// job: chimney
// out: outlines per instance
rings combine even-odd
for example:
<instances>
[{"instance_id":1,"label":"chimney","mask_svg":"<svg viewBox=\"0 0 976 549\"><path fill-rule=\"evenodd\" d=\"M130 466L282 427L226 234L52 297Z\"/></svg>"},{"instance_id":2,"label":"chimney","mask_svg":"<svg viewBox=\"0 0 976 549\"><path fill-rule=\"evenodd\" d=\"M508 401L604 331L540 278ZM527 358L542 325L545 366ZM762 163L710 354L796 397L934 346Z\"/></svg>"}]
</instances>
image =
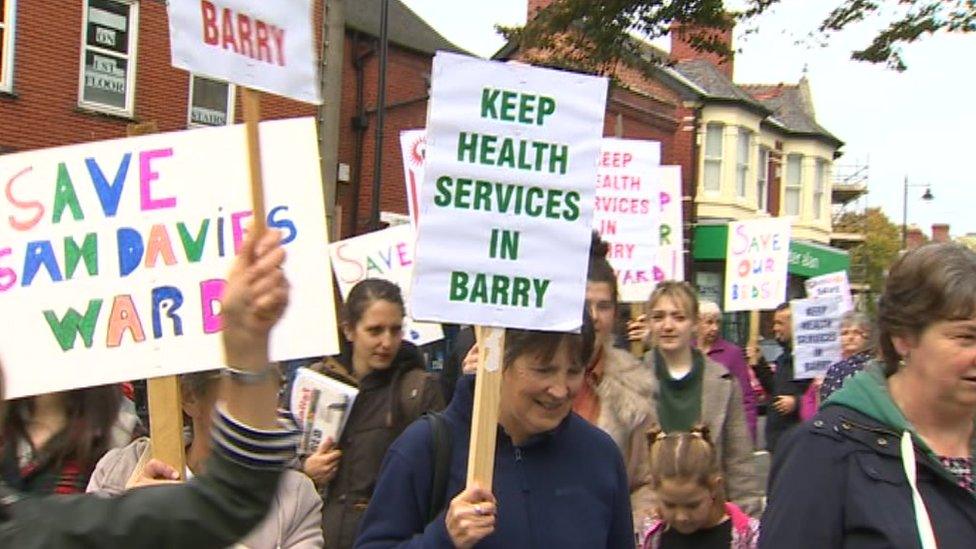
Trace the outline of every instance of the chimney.
<instances>
[{"instance_id":1,"label":"chimney","mask_svg":"<svg viewBox=\"0 0 976 549\"><path fill-rule=\"evenodd\" d=\"M917 249L924 244L924 236L921 230L916 226L912 226L907 230L906 237L906 249L909 251Z\"/></svg>"},{"instance_id":2,"label":"chimney","mask_svg":"<svg viewBox=\"0 0 976 549\"><path fill-rule=\"evenodd\" d=\"M539 11L547 7L552 4L554 0L527 0L527 21L532 20Z\"/></svg>"},{"instance_id":3,"label":"chimney","mask_svg":"<svg viewBox=\"0 0 976 549\"><path fill-rule=\"evenodd\" d=\"M730 25L727 30L682 23L675 21L670 28L671 49L670 54L671 59L677 62L689 60L705 60L713 65L731 81L734 80L734 55L730 53L727 58L716 52L696 50L691 44L696 40L713 41L725 45L731 52L734 26Z\"/></svg>"},{"instance_id":4,"label":"chimney","mask_svg":"<svg viewBox=\"0 0 976 549\"><path fill-rule=\"evenodd\" d=\"M937 243L945 243L950 241L949 230L951 225L942 223L932 224L931 231L932 229L932 242Z\"/></svg>"}]
</instances>

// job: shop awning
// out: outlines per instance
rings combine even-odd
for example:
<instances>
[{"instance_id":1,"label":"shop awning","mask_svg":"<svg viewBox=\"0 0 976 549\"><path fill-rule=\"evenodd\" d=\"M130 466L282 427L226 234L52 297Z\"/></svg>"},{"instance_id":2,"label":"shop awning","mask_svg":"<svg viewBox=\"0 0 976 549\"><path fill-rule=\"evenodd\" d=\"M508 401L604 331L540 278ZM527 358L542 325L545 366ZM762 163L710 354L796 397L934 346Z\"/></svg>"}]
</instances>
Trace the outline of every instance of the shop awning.
<instances>
[{"instance_id":1,"label":"shop awning","mask_svg":"<svg viewBox=\"0 0 976 549\"><path fill-rule=\"evenodd\" d=\"M850 265L850 259L847 251L831 247L823 244L802 240L792 240L790 244L789 272L798 276L809 277L841 271L848 270ZM700 225L695 228L693 255L694 260L711 261L709 260L724 261L726 252L728 235L728 226L724 224L718 225Z\"/></svg>"}]
</instances>

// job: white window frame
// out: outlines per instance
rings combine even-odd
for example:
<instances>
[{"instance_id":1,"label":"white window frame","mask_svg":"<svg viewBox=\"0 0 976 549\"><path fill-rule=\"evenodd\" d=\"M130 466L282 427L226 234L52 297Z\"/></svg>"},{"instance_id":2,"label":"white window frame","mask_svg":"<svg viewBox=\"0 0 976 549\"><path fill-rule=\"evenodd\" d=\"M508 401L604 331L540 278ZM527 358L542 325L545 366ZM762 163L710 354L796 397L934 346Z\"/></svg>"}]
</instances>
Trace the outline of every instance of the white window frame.
<instances>
[{"instance_id":1,"label":"white window frame","mask_svg":"<svg viewBox=\"0 0 976 549\"><path fill-rule=\"evenodd\" d=\"M717 193L721 192L722 184L722 160L724 149L724 142L725 124L716 122L709 122L705 127L704 143L702 149L703 164L702 179L703 190L710 193ZM709 150L708 144L709 128L717 127L719 139L718 146L719 156L709 156L708 152ZM711 165L717 165L717 170L718 178L713 187L709 185L710 182L707 176L708 172L707 166Z\"/></svg>"},{"instance_id":2,"label":"white window frame","mask_svg":"<svg viewBox=\"0 0 976 549\"><path fill-rule=\"evenodd\" d=\"M767 147L760 146L758 150L757 168L756 170L757 212L768 212L769 170L769 163L771 150Z\"/></svg>"},{"instance_id":3,"label":"white window frame","mask_svg":"<svg viewBox=\"0 0 976 549\"><path fill-rule=\"evenodd\" d=\"M0 45L2 52L0 55L0 92L13 93L13 84L15 60L17 0L6 0L5 8L2 21L0 27L3 36Z\"/></svg>"},{"instance_id":4,"label":"white window frame","mask_svg":"<svg viewBox=\"0 0 976 549\"><path fill-rule=\"evenodd\" d=\"M786 156L785 168L783 208L785 215L794 215L799 216L802 211L803 164L804 158L803 154L791 153ZM787 198L791 192L795 194L796 198L796 211L792 212L788 210L789 201ZM790 167L792 158L797 158L796 180L792 180Z\"/></svg>"},{"instance_id":5,"label":"white window frame","mask_svg":"<svg viewBox=\"0 0 976 549\"><path fill-rule=\"evenodd\" d=\"M123 54L87 44L87 31L89 22L90 0L84 0L82 4L83 14L81 30L78 90L78 105L85 109L133 118L134 113L138 49L139 13L139 0L106 0L120 4L126 4L130 5L127 53ZM126 90L125 107L121 109L110 105L84 100L86 53L90 50L110 57L125 59L127 63L126 76Z\"/></svg>"},{"instance_id":6,"label":"white window frame","mask_svg":"<svg viewBox=\"0 0 976 549\"><path fill-rule=\"evenodd\" d=\"M225 125L231 125L235 123L236 95L236 87L234 84L191 73L189 80L187 111L187 127L191 128L214 127L214 125L202 124L193 122L192 117L193 101L194 99L193 86L195 78L205 78L209 80L226 84L228 86L227 113L226 121Z\"/></svg>"},{"instance_id":7,"label":"white window frame","mask_svg":"<svg viewBox=\"0 0 976 549\"><path fill-rule=\"evenodd\" d=\"M823 213L823 203L827 177L827 162L821 158L817 158L815 162L814 181L812 192L813 218L817 220L822 219Z\"/></svg>"},{"instance_id":8,"label":"white window frame","mask_svg":"<svg viewBox=\"0 0 976 549\"><path fill-rule=\"evenodd\" d=\"M749 179L752 144L753 132L744 127L739 127L737 132L736 143L736 196L741 199L747 198L747 183ZM745 144L743 151L743 140Z\"/></svg>"}]
</instances>

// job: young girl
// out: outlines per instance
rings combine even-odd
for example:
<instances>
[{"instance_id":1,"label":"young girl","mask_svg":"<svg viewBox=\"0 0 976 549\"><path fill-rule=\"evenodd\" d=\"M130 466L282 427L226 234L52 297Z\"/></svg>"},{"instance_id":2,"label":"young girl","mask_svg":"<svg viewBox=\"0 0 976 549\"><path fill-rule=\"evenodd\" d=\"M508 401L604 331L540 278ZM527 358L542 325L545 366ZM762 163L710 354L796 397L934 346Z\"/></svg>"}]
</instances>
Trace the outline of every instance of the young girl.
<instances>
[{"instance_id":1,"label":"young girl","mask_svg":"<svg viewBox=\"0 0 976 549\"><path fill-rule=\"evenodd\" d=\"M644 549L698 548L703 549L753 549L758 546L759 521L748 516L732 503L725 500L723 479L714 446L708 439L707 427L699 426L688 432L666 434L658 428L649 433L649 460L651 483L657 502L657 518L649 523L642 536Z\"/></svg>"}]
</instances>

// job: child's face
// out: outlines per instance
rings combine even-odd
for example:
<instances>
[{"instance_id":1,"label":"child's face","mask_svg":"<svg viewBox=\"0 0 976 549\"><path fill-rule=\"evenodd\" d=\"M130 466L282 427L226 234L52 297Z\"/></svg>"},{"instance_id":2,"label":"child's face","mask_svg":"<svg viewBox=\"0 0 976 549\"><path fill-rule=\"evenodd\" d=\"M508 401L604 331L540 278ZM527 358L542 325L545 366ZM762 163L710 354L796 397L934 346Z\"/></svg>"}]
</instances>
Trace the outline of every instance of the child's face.
<instances>
[{"instance_id":1,"label":"child's face","mask_svg":"<svg viewBox=\"0 0 976 549\"><path fill-rule=\"evenodd\" d=\"M666 479L661 482L656 491L658 508L661 519L674 529L683 534L688 534L710 526L710 522L715 503L715 495L711 489L694 480L688 479Z\"/></svg>"}]
</instances>

